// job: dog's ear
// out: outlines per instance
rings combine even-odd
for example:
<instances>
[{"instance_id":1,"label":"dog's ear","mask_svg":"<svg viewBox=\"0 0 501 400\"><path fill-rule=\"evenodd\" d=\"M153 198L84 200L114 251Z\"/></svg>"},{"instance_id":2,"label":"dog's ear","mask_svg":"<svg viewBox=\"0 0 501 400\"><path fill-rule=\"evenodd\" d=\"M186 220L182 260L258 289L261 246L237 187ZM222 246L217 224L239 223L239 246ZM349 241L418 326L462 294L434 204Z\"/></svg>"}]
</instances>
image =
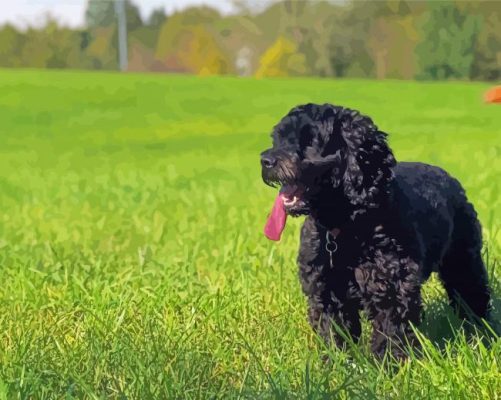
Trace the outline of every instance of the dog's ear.
<instances>
[{"instance_id":1,"label":"dog's ear","mask_svg":"<svg viewBox=\"0 0 501 400\"><path fill-rule=\"evenodd\" d=\"M388 190L388 184L393 178L393 168L396 162L386 140L387 134L378 130L371 119L352 111L341 120L341 134L346 145L345 152L346 169L343 178L344 193L352 204L370 208L377 207Z\"/></svg>"}]
</instances>

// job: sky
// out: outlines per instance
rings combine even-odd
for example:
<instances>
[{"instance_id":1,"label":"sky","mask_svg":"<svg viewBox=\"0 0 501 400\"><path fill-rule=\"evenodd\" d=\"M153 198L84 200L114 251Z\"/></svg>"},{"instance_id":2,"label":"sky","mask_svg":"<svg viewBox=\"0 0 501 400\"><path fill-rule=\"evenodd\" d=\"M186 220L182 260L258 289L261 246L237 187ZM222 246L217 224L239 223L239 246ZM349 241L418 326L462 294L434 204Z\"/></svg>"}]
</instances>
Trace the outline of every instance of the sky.
<instances>
[{"instance_id":1,"label":"sky","mask_svg":"<svg viewBox=\"0 0 501 400\"><path fill-rule=\"evenodd\" d=\"M75 27L82 26L84 21L84 11L87 0L0 0L0 25L9 22L21 27L42 25L45 20L45 16L48 12L64 25ZM168 14L191 5L207 4L217 8L224 13L231 13L233 9L231 0L132 0L140 9L143 17L148 16L154 8L162 7Z\"/></svg>"}]
</instances>

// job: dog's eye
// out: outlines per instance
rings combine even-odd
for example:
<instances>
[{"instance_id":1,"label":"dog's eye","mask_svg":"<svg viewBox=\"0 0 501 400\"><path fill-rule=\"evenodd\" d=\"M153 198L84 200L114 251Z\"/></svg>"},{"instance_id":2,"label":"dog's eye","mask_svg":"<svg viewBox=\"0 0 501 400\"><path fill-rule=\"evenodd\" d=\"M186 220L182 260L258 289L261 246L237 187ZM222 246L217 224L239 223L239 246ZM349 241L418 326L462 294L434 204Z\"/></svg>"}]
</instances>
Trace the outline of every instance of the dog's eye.
<instances>
[{"instance_id":1,"label":"dog's eye","mask_svg":"<svg viewBox=\"0 0 501 400\"><path fill-rule=\"evenodd\" d=\"M304 151L305 148L312 145L313 139L313 134L310 127L309 126L305 126L300 130L299 139L300 148Z\"/></svg>"}]
</instances>

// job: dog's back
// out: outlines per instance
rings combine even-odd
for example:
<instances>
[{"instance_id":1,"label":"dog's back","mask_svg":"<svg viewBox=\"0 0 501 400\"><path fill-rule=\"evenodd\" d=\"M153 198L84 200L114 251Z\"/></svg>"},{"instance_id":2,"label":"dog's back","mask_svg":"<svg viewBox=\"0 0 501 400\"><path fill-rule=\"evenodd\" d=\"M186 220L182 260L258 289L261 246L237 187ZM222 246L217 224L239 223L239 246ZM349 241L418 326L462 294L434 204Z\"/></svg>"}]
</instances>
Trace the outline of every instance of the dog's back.
<instances>
[{"instance_id":1,"label":"dog's back","mask_svg":"<svg viewBox=\"0 0 501 400\"><path fill-rule=\"evenodd\" d=\"M450 244L454 228L454 217L458 204L467 201L460 183L441 168L418 162L398 162L394 170L395 174L394 207L399 220L405 223L405 228L412 237L412 242L416 243L414 250L415 254L422 264L424 278L427 278L432 271L437 271L440 264Z\"/></svg>"}]
</instances>

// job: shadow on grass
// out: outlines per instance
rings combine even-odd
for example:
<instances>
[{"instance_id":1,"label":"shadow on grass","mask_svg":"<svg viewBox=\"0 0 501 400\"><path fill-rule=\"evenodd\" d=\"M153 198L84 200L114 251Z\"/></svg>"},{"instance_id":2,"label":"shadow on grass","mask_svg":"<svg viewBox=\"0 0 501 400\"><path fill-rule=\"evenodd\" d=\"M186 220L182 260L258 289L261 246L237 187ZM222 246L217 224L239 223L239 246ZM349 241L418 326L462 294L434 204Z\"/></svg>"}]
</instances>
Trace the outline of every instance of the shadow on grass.
<instances>
[{"instance_id":1,"label":"shadow on grass","mask_svg":"<svg viewBox=\"0 0 501 400\"><path fill-rule=\"evenodd\" d=\"M422 334L441 349L445 347L446 343L455 339L457 335L464 332L468 338L476 334L476 330L471 323L466 322L459 318L458 316L449 305L445 299L437 299L425 305L425 314L422 322L419 327ZM492 310L490 327L494 333L485 327L477 327L482 334L491 339L501 336L501 297L497 296L492 299Z\"/></svg>"}]
</instances>

